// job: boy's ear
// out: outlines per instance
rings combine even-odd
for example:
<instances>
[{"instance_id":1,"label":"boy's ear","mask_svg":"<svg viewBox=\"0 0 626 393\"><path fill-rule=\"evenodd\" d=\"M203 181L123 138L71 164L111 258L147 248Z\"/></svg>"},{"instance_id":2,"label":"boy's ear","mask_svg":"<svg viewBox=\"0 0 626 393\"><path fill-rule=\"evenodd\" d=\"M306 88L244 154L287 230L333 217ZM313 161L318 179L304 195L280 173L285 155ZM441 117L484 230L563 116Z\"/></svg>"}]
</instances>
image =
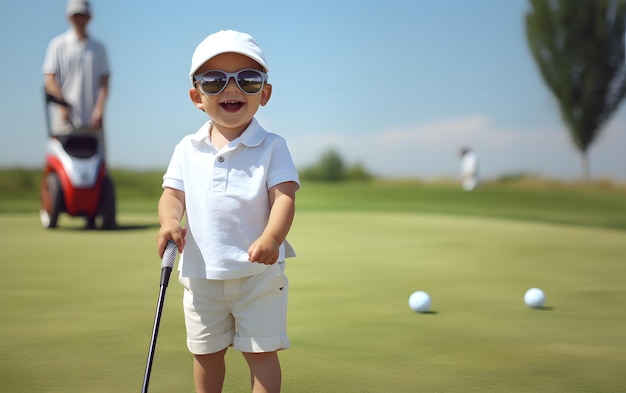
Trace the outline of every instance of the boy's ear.
<instances>
[{"instance_id":1,"label":"boy's ear","mask_svg":"<svg viewBox=\"0 0 626 393\"><path fill-rule=\"evenodd\" d=\"M265 84L265 86L263 87L260 105L265 106L269 101L271 97L272 91L272 85L270 84Z\"/></svg>"},{"instance_id":2,"label":"boy's ear","mask_svg":"<svg viewBox=\"0 0 626 393\"><path fill-rule=\"evenodd\" d=\"M197 89L192 87L189 91L190 98L191 100L197 108L203 111L204 111L203 106L201 94Z\"/></svg>"}]
</instances>

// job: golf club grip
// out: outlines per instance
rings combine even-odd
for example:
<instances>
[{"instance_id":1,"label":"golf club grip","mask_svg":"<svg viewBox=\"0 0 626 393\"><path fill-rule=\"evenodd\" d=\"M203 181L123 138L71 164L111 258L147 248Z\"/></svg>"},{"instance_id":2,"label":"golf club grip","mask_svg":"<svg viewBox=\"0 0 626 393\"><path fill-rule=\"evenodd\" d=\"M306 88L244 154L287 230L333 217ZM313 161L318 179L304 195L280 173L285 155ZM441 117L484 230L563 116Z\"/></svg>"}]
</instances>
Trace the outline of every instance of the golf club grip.
<instances>
[{"instance_id":1,"label":"golf club grip","mask_svg":"<svg viewBox=\"0 0 626 393\"><path fill-rule=\"evenodd\" d=\"M162 260L161 267L164 268L169 267L170 269L174 267L177 249L175 241L169 240L168 241L165 248Z\"/></svg>"},{"instance_id":2,"label":"golf club grip","mask_svg":"<svg viewBox=\"0 0 626 393\"><path fill-rule=\"evenodd\" d=\"M160 286L167 287L169 282L170 275L175 262L176 253L177 249L175 242L171 240L167 242L162 261L161 266L161 271Z\"/></svg>"}]
</instances>

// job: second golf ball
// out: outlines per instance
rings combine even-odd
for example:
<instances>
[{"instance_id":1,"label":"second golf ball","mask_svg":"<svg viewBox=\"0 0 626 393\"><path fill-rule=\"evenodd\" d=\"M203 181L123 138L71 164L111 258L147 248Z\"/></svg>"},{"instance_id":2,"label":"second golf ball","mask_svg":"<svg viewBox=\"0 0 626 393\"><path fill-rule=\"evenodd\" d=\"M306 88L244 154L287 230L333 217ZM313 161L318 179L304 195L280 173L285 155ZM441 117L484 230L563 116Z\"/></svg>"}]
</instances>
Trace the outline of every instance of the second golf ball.
<instances>
[{"instance_id":1,"label":"second golf ball","mask_svg":"<svg viewBox=\"0 0 626 393\"><path fill-rule=\"evenodd\" d=\"M416 312L420 312L420 313L429 311L431 304L431 298L426 292L422 291L416 291L411 294L408 301L409 306L412 310Z\"/></svg>"},{"instance_id":2,"label":"second golf ball","mask_svg":"<svg viewBox=\"0 0 626 393\"><path fill-rule=\"evenodd\" d=\"M538 288L531 288L526 291L524 297L524 301L527 306L534 308L539 308L544 306L546 300L546 296L542 290Z\"/></svg>"}]
</instances>

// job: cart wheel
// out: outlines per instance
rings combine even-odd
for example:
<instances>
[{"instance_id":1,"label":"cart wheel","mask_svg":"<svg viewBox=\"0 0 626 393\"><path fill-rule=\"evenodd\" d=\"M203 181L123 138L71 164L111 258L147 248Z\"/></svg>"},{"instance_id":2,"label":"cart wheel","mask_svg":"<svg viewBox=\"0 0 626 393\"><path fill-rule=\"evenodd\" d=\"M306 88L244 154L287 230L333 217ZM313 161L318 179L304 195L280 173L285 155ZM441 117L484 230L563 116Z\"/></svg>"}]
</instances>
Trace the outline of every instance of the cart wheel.
<instances>
[{"instance_id":1,"label":"cart wheel","mask_svg":"<svg viewBox=\"0 0 626 393\"><path fill-rule=\"evenodd\" d=\"M46 174L42 182L41 193L41 202L40 219L41 225L45 228L56 228L59 215L63 209L63 193L61 184L58 176L55 172L51 172Z\"/></svg>"},{"instance_id":2,"label":"cart wheel","mask_svg":"<svg viewBox=\"0 0 626 393\"><path fill-rule=\"evenodd\" d=\"M110 177L106 176L103 182L103 186L99 206L98 213L101 217L101 225L102 229L114 229L116 226L116 200L114 186Z\"/></svg>"}]
</instances>

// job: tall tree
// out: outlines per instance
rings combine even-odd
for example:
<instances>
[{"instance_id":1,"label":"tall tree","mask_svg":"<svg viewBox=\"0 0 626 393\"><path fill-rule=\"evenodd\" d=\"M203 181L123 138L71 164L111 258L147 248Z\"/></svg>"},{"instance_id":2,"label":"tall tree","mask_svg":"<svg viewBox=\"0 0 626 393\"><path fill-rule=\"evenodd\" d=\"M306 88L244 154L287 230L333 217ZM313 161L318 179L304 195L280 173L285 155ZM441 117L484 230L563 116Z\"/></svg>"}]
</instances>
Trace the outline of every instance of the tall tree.
<instances>
[{"instance_id":1,"label":"tall tree","mask_svg":"<svg viewBox=\"0 0 626 393\"><path fill-rule=\"evenodd\" d=\"M526 31L529 47L545 82L558 100L562 117L568 129L572 140L582 156L583 177L590 180L589 148L600 133L607 121L619 106L626 92L625 38L626 14L626 0L530 0L530 9L526 15Z\"/></svg>"}]
</instances>

